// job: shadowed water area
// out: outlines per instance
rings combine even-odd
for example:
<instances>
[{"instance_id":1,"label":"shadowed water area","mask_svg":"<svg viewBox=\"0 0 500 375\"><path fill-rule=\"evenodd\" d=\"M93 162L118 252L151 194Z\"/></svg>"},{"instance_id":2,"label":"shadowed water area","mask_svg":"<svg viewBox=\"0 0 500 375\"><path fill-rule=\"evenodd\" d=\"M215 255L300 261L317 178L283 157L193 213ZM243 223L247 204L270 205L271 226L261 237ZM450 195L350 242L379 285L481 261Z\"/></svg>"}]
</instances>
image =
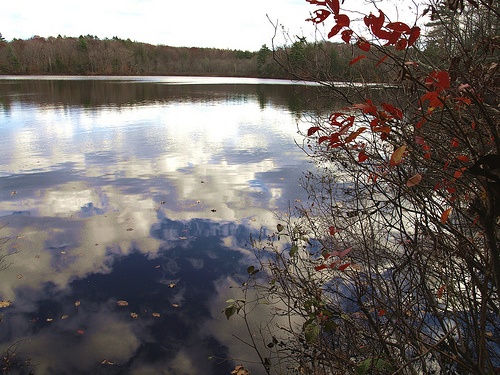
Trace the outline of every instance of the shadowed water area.
<instances>
[{"instance_id":1,"label":"shadowed water area","mask_svg":"<svg viewBox=\"0 0 500 375\"><path fill-rule=\"evenodd\" d=\"M3 352L13 344L22 361L30 357L32 366L25 367L22 373L53 374L229 374L237 361L216 359L253 356L249 349L231 335L240 331L238 320L227 321L222 312L237 274L256 263L248 242L251 233L258 233L261 228L276 228L275 211L284 211L297 200L305 199L298 179L311 165L295 142L303 142L297 132L301 116L308 112L307 102L317 96L314 87L287 82L261 80L171 77L103 78L40 77L36 78L2 77L0 85L0 237L8 237L1 254L12 254L5 259L6 269L0 271L0 300L11 302L1 309L0 345ZM253 375L262 371L256 364Z\"/></svg>"}]
</instances>

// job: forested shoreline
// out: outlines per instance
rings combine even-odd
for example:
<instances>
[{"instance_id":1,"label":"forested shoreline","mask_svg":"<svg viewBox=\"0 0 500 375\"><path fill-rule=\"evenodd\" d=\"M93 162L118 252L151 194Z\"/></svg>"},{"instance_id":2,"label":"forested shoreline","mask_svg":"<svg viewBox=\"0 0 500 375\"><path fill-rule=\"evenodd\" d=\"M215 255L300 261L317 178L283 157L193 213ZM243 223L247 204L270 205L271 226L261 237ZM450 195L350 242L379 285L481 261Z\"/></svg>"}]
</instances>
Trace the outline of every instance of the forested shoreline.
<instances>
[{"instance_id":1,"label":"forested shoreline","mask_svg":"<svg viewBox=\"0 0 500 375\"><path fill-rule=\"evenodd\" d=\"M288 47L276 48L274 52L264 44L259 51L228 50L224 49L188 47L174 47L163 45L154 45L116 37L103 39L91 35L75 37L43 37L35 36L26 40L18 39L7 41L0 35L0 75L168 75L250 77L273 78L287 79L292 78L291 71L300 72L306 66L309 71L313 55L318 71L329 72L329 78L333 77L341 81L356 81L364 69L363 64L359 64L355 70L349 68L349 62L352 58L352 51L348 45L337 43L322 42L323 55L318 61L317 46L300 39ZM374 71L372 81L376 82L381 81Z\"/></svg>"}]
</instances>

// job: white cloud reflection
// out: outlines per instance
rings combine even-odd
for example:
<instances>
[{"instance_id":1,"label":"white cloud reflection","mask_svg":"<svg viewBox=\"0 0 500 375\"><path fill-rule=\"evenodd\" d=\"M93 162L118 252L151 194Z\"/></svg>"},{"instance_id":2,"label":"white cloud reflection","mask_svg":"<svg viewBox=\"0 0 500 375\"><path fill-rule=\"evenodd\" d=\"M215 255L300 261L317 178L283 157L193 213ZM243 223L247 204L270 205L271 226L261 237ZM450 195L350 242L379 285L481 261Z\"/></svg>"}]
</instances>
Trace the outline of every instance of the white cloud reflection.
<instances>
[{"instance_id":1,"label":"white cloud reflection","mask_svg":"<svg viewBox=\"0 0 500 375\"><path fill-rule=\"evenodd\" d=\"M22 350L43 360L37 371L48 372L71 368L85 373L106 359L121 365L136 356L143 342L155 341L144 332L155 322L149 311L136 320L114 310L114 301L75 308L71 304L63 306L70 318L62 320L57 315L49 326L37 331L27 322L46 297L60 301L72 294L73 283L97 275L112 275L117 261L138 252L159 265L153 269L164 274L159 285L166 287L172 282L180 284L164 299L162 315L171 313L173 303L179 304L179 315L192 308L195 288L188 286L186 272L206 273L215 264L225 264L217 246L223 246L226 252L249 258L251 253L236 236L240 227L247 231L277 224L272 210L284 204L283 197L293 199L298 177L305 164L302 154L292 142L296 131L292 114L281 108L259 107L256 100L247 101L185 104L153 103L135 107L129 106L87 110L76 107L47 106L18 111L14 105L8 116L0 119L16 129L1 141L6 153L0 157L0 168L8 177L2 179L1 223L9 222L0 235L12 238L5 250L16 252L7 258L12 265L1 273L0 299L13 301L13 306L6 310L3 323L12 321L10 338L26 339ZM206 360L211 353L203 341L194 349L173 348L173 356L152 364L139 356L133 363L131 373L159 373L158 368L167 368L171 373L188 374L203 371ZM225 283L220 283L210 308L214 317L226 296ZM216 323L207 325L203 336L212 336L221 342L230 339ZM198 341L194 333L188 333L185 340ZM85 335L75 334L78 329L85 329ZM196 247L201 247L198 253L192 254Z\"/></svg>"}]
</instances>

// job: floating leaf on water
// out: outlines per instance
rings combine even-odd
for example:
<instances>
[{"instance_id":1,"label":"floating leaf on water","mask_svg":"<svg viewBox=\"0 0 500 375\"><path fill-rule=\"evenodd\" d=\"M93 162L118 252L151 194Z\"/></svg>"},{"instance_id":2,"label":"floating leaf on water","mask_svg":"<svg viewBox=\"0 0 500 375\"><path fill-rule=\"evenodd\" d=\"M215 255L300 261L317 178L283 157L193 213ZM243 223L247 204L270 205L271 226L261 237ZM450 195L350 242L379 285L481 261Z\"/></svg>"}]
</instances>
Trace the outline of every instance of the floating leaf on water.
<instances>
[{"instance_id":1,"label":"floating leaf on water","mask_svg":"<svg viewBox=\"0 0 500 375\"><path fill-rule=\"evenodd\" d=\"M63 320L67 319L68 317L69 319L69 315L62 315L61 318Z\"/></svg>"},{"instance_id":2,"label":"floating leaf on water","mask_svg":"<svg viewBox=\"0 0 500 375\"><path fill-rule=\"evenodd\" d=\"M237 365L231 373L231 375L249 375L250 373L248 370L241 365Z\"/></svg>"},{"instance_id":3,"label":"floating leaf on water","mask_svg":"<svg viewBox=\"0 0 500 375\"><path fill-rule=\"evenodd\" d=\"M17 279L22 279L23 277L23 275L22 274L18 274L17 277Z\"/></svg>"},{"instance_id":4,"label":"floating leaf on water","mask_svg":"<svg viewBox=\"0 0 500 375\"><path fill-rule=\"evenodd\" d=\"M152 314L153 317L160 318L161 317L160 313L155 313L157 312L153 313Z\"/></svg>"},{"instance_id":5,"label":"floating leaf on water","mask_svg":"<svg viewBox=\"0 0 500 375\"><path fill-rule=\"evenodd\" d=\"M132 318L137 319L139 315L137 313L131 312L130 315Z\"/></svg>"},{"instance_id":6,"label":"floating leaf on water","mask_svg":"<svg viewBox=\"0 0 500 375\"><path fill-rule=\"evenodd\" d=\"M100 363L103 365L114 365L114 362L112 362L106 359L105 359Z\"/></svg>"},{"instance_id":7,"label":"floating leaf on water","mask_svg":"<svg viewBox=\"0 0 500 375\"><path fill-rule=\"evenodd\" d=\"M127 301L123 300L119 300L118 302L117 300L117 305L120 306L127 306L130 304Z\"/></svg>"},{"instance_id":8,"label":"floating leaf on water","mask_svg":"<svg viewBox=\"0 0 500 375\"><path fill-rule=\"evenodd\" d=\"M178 238L181 240L185 240L188 238L184 236L182 236Z\"/></svg>"},{"instance_id":9,"label":"floating leaf on water","mask_svg":"<svg viewBox=\"0 0 500 375\"><path fill-rule=\"evenodd\" d=\"M74 304L76 307L80 306L81 302L78 300L77 301L76 300Z\"/></svg>"},{"instance_id":10,"label":"floating leaf on water","mask_svg":"<svg viewBox=\"0 0 500 375\"><path fill-rule=\"evenodd\" d=\"M13 191L12 190L11 195L16 195L17 193L17 191Z\"/></svg>"},{"instance_id":11,"label":"floating leaf on water","mask_svg":"<svg viewBox=\"0 0 500 375\"><path fill-rule=\"evenodd\" d=\"M76 331L77 334L82 335L86 332L82 329L80 329Z\"/></svg>"},{"instance_id":12,"label":"floating leaf on water","mask_svg":"<svg viewBox=\"0 0 500 375\"><path fill-rule=\"evenodd\" d=\"M11 304L11 301L0 301L0 308L3 308L11 306L12 302Z\"/></svg>"},{"instance_id":13,"label":"floating leaf on water","mask_svg":"<svg viewBox=\"0 0 500 375\"><path fill-rule=\"evenodd\" d=\"M168 285L169 288L173 288L177 285L175 283L171 283L169 284Z\"/></svg>"},{"instance_id":14,"label":"floating leaf on water","mask_svg":"<svg viewBox=\"0 0 500 375\"><path fill-rule=\"evenodd\" d=\"M133 228L127 228L126 231L133 231Z\"/></svg>"},{"instance_id":15,"label":"floating leaf on water","mask_svg":"<svg viewBox=\"0 0 500 375\"><path fill-rule=\"evenodd\" d=\"M160 268L160 265L156 265L155 268L158 269Z\"/></svg>"},{"instance_id":16,"label":"floating leaf on water","mask_svg":"<svg viewBox=\"0 0 500 375\"><path fill-rule=\"evenodd\" d=\"M48 322L52 322L53 320L53 318L47 318L46 321Z\"/></svg>"},{"instance_id":17,"label":"floating leaf on water","mask_svg":"<svg viewBox=\"0 0 500 375\"><path fill-rule=\"evenodd\" d=\"M216 212L216 209L211 209L211 212Z\"/></svg>"},{"instance_id":18,"label":"floating leaf on water","mask_svg":"<svg viewBox=\"0 0 500 375\"><path fill-rule=\"evenodd\" d=\"M173 302L172 307L177 308L179 307L179 304L175 303L174 304Z\"/></svg>"}]
</instances>

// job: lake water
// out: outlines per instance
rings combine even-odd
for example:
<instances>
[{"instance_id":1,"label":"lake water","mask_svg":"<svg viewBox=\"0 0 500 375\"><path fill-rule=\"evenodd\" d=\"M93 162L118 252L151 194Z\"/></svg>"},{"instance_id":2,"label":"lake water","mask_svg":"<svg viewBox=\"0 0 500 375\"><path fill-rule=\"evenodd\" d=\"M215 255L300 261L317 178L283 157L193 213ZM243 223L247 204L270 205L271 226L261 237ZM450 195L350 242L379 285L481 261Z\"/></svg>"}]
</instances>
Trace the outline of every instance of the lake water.
<instances>
[{"instance_id":1,"label":"lake water","mask_svg":"<svg viewBox=\"0 0 500 375\"><path fill-rule=\"evenodd\" d=\"M0 272L0 300L12 304L0 309L0 348L3 353L13 344L19 360L30 359L34 367L25 367L23 373L54 374L229 374L238 360L223 361L214 358L235 358L252 354L231 334L238 330L236 320L228 322L222 312L226 300L233 297L231 289L235 274L256 263L248 244L250 233L277 226L274 213L305 197L298 180L310 164L295 142L302 142L296 131L300 116L307 110L305 102L314 96L314 87L285 82L248 79L161 77L122 78L24 77L4 77L0 78L0 237L9 237L0 254L12 253L4 260L9 267ZM259 374L261 370L256 364L251 374ZM120 306L117 301L127 301L127 306Z\"/></svg>"}]
</instances>

